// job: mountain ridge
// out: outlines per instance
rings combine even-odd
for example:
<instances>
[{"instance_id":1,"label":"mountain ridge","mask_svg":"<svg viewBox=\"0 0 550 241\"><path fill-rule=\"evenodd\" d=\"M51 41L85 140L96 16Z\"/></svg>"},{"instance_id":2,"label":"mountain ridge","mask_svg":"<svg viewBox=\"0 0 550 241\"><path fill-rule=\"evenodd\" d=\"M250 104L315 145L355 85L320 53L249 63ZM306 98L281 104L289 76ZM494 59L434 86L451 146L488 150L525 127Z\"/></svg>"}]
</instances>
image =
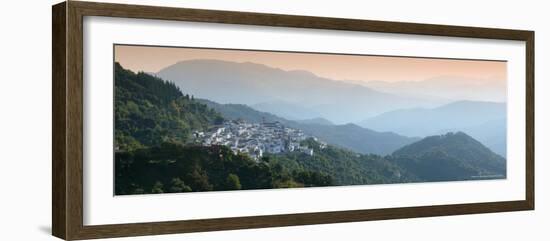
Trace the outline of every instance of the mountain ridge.
<instances>
[{"instance_id":1,"label":"mountain ridge","mask_svg":"<svg viewBox=\"0 0 550 241\"><path fill-rule=\"evenodd\" d=\"M300 143L315 151L308 154L301 151L291 151L268 153L260 159L252 159L247 153L235 152L227 145L201 145L189 136L199 131L218 127L227 119L241 117L257 121L272 121L278 119L305 129L309 128L318 131L320 135L329 133L331 129L322 129L320 124L302 124L287 120L268 113L259 112L244 105L224 105L197 99L188 94L184 94L175 84L145 73L134 73L124 69L115 62L115 164L115 195L143 194L148 193L217 191L276 188L353 185L482 179L501 178L505 172L505 161L472 138L460 133L451 135L430 137L401 146L390 155L361 154L338 146L321 143L310 137ZM381 136L398 135L393 133L380 133L349 123L344 125L324 125L329 128L339 128L349 131L339 137L351 138L352 142L359 144L368 143L354 138L353 133L367 132L373 135L365 140L383 144L384 140ZM217 104L223 113L211 107ZM482 164L488 159L489 165ZM496 160L496 164L489 161Z\"/></svg>"},{"instance_id":2,"label":"mountain ridge","mask_svg":"<svg viewBox=\"0 0 550 241\"><path fill-rule=\"evenodd\" d=\"M358 123L360 126L378 131L391 131L406 136L427 136L441 134L451 131L463 131L475 137L493 150L505 156L506 150L506 143L501 141L506 138L506 103L494 102L466 101L456 101L433 108L425 108L403 109L391 111L365 120Z\"/></svg>"},{"instance_id":3,"label":"mountain ridge","mask_svg":"<svg viewBox=\"0 0 550 241\"><path fill-rule=\"evenodd\" d=\"M299 70L288 71L256 63L242 63L205 59L180 61L161 70L156 74L160 77L171 81L191 94L203 99L207 99L223 104L230 103L245 104L251 106L262 103L274 103L283 102L290 103L300 109L305 109L321 114L317 116L308 116L301 119L321 117L340 124L353 121L358 121L397 108L408 108L418 106L430 107L434 104L426 100L402 97L374 90L367 87L318 76L310 72ZM294 112L294 116L300 117L300 113Z\"/></svg>"},{"instance_id":4,"label":"mountain ridge","mask_svg":"<svg viewBox=\"0 0 550 241\"><path fill-rule=\"evenodd\" d=\"M426 137L419 141L405 146L392 153L392 161L399 166L415 174L419 179L435 181L448 179L449 175L454 174L453 180L466 180L480 178L501 178L506 177L506 159L490 150L481 143L463 132L452 132L445 134Z\"/></svg>"},{"instance_id":5,"label":"mountain ridge","mask_svg":"<svg viewBox=\"0 0 550 241\"><path fill-rule=\"evenodd\" d=\"M379 132L364 128L352 123L337 125L330 125L315 123L302 123L295 121L285 119L270 113L258 111L248 106L240 104L222 104L207 100L201 99L200 101L222 114L224 118L237 120L242 119L250 122L277 121L282 123L292 128L300 129L306 133L317 137L332 144L365 154L371 153L383 155L388 154L400 147L418 140L420 138L412 138L401 136L397 134L389 132Z\"/></svg>"},{"instance_id":6,"label":"mountain ridge","mask_svg":"<svg viewBox=\"0 0 550 241\"><path fill-rule=\"evenodd\" d=\"M506 100L506 80L493 79L493 81L489 81L484 78L477 78L458 76L437 76L432 78L416 81L399 81L395 82L377 81L351 81L349 82L360 84L376 90L399 95L424 96L443 100L446 99L452 100L467 99L478 101L493 101L500 102ZM471 91L472 88L476 88L476 91Z\"/></svg>"}]
</instances>

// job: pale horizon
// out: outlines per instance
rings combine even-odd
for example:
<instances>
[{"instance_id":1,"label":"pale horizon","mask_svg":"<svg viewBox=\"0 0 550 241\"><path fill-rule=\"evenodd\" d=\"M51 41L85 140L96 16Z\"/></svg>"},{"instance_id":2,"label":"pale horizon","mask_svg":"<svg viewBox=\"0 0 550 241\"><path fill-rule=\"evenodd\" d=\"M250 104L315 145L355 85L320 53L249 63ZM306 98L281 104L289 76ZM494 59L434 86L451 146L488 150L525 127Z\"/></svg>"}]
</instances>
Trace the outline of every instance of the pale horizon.
<instances>
[{"instance_id":1,"label":"pale horizon","mask_svg":"<svg viewBox=\"0 0 550 241\"><path fill-rule=\"evenodd\" d=\"M152 73L156 73L162 69L181 61L203 59L220 60L241 63L250 62L288 71L303 70L310 72L318 76L335 80L353 82L361 84L375 81L392 82L414 82L446 77L459 78L474 85L487 85L500 88L507 82L507 61L448 59L407 57L356 55L310 53L282 52L247 50L208 49L198 48L168 47L121 45L115 45L115 61L119 63L126 68L136 72L142 71Z\"/></svg>"}]
</instances>

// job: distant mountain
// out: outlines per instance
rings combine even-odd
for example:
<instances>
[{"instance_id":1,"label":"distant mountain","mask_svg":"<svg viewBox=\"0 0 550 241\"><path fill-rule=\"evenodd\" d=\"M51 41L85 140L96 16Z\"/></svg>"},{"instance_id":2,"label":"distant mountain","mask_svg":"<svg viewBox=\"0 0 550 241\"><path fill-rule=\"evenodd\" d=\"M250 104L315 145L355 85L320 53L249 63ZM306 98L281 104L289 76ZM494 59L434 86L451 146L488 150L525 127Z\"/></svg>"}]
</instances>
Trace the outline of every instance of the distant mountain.
<instances>
[{"instance_id":1,"label":"distant mountain","mask_svg":"<svg viewBox=\"0 0 550 241\"><path fill-rule=\"evenodd\" d=\"M489 101L502 102L506 100L506 79L499 80L497 79L492 80L482 79L468 78L457 76L440 76L420 81L401 81L397 82L375 81L359 81L353 82L375 90L397 95L404 96L427 98L431 98L435 101L440 100L459 100L464 99L480 101ZM473 87L477 91L472 91Z\"/></svg>"},{"instance_id":2,"label":"distant mountain","mask_svg":"<svg viewBox=\"0 0 550 241\"><path fill-rule=\"evenodd\" d=\"M305 122L321 122L316 124L302 123L287 120L269 113L257 111L245 105L235 104L220 104L206 100L201 100L184 93L173 83L145 73L134 73L115 63L115 134L114 159L115 195L121 195L241 190L275 188L308 187L436 181L499 178L505 175L505 162L503 158L491 152L478 142L462 133L427 138L412 144L416 140L391 133L383 133L365 129L353 124L341 125L322 125L325 121L321 119L310 120ZM235 152L227 145L200 145L192 135L196 131L206 131L222 123L227 119L244 119L251 122L268 121L279 121L291 127L301 129L336 145L325 145L310 137L299 144L314 152L288 151L280 153L267 153L258 160L243 152ZM367 153L388 153L408 144L390 155L362 154L347 149L359 149ZM337 146L346 146L346 150Z\"/></svg>"},{"instance_id":3,"label":"distant mountain","mask_svg":"<svg viewBox=\"0 0 550 241\"><path fill-rule=\"evenodd\" d=\"M272 114L271 113L263 112L258 111L246 105L240 104L222 104L212 101L204 99L196 99L200 102L215 110L220 113L226 118L232 120L236 120L241 119L253 123L260 123L264 121L272 122L277 121L284 123L288 122L288 120Z\"/></svg>"},{"instance_id":4,"label":"distant mountain","mask_svg":"<svg viewBox=\"0 0 550 241\"><path fill-rule=\"evenodd\" d=\"M327 125L333 125L335 124L326 119L322 118L313 118L311 119L295 120L295 122L297 122L301 124L310 124Z\"/></svg>"},{"instance_id":5,"label":"distant mountain","mask_svg":"<svg viewBox=\"0 0 550 241\"><path fill-rule=\"evenodd\" d=\"M502 118L500 119L491 120L481 124L473 126L460 128L455 128L443 130L437 134L443 134L449 132L454 132L461 131L471 136L482 143L494 152L502 156L507 156L507 146L506 119Z\"/></svg>"},{"instance_id":6,"label":"distant mountain","mask_svg":"<svg viewBox=\"0 0 550 241\"><path fill-rule=\"evenodd\" d=\"M354 124L336 125L307 124L291 123L289 126L300 129L306 133L317 137L332 144L349 149L353 151L365 154L373 154L384 155L389 154L393 151L401 147L419 140L419 138L414 138L406 137L390 132L379 132L364 128Z\"/></svg>"},{"instance_id":7,"label":"distant mountain","mask_svg":"<svg viewBox=\"0 0 550 241\"><path fill-rule=\"evenodd\" d=\"M289 120L313 119L317 118L321 119L322 114L316 111L311 108L304 107L299 104L282 101L272 101L270 102L264 102L252 105L251 107L259 111L272 113L282 117Z\"/></svg>"},{"instance_id":8,"label":"distant mountain","mask_svg":"<svg viewBox=\"0 0 550 241\"><path fill-rule=\"evenodd\" d=\"M463 131L473 136L499 154L505 155L506 151L505 139L506 127L506 104L504 103L471 101L458 101L435 108L429 109L424 108L406 109L391 111L363 121L359 123L360 126L378 131L390 131L407 136L426 136L445 133L451 131Z\"/></svg>"},{"instance_id":9,"label":"distant mountain","mask_svg":"<svg viewBox=\"0 0 550 241\"><path fill-rule=\"evenodd\" d=\"M220 104L212 101L204 100L199 100L218 112L222 114L224 118L236 120L241 119L251 122L274 121L278 121L292 128L299 129L310 135L315 136L331 144L349 149L353 151L365 154L373 153L382 155L389 154L394 151L403 146L418 140L420 138L411 138L402 136L389 132L379 132L360 127L354 124L336 125L327 125L326 120L318 119L303 122L287 120L269 113L257 111L245 105L235 104Z\"/></svg>"},{"instance_id":10,"label":"distant mountain","mask_svg":"<svg viewBox=\"0 0 550 241\"><path fill-rule=\"evenodd\" d=\"M435 108L428 109L424 108L404 109L387 112L372 118L367 119L359 123L360 126L380 131L394 131L398 133L410 136L424 136L437 133L439 131L449 129L476 126L493 120L506 118L506 104L493 102L463 101L458 101Z\"/></svg>"},{"instance_id":11,"label":"distant mountain","mask_svg":"<svg viewBox=\"0 0 550 241\"><path fill-rule=\"evenodd\" d=\"M435 106L432 102L422 99L408 98L376 91L364 86L334 80L317 76L307 71L287 71L255 63L240 63L216 60L203 60L182 61L161 70L156 74L160 77L172 81L185 92L194 95L199 98L207 99L223 104L228 103L245 104L261 111L265 111L292 119L306 119L320 117L327 119L334 123L345 123L362 120L381 113L400 108L426 107Z\"/></svg>"},{"instance_id":12,"label":"distant mountain","mask_svg":"<svg viewBox=\"0 0 550 241\"><path fill-rule=\"evenodd\" d=\"M193 131L204 130L223 123L222 115L190 96L181 92L179 88L172 83L142 72L136 73L125 69L116 62L114 67L115 87L115 144L114 160L115 194L120 195L218 191L315 186L329 186L334 185L332 176L313 170L285 170L279 165L253 160L250 156L233 152L230 147L213 145L209 146L197 145L191 137ZM400 177L383 176L383 173L371 172L377 174L361 179L373 182L386 182L404 180ZM385 166L379 166L381 171Z\"/></svg>"},{"instance_id":13,"label":"distant mountain","mask_svg":"<svg viewBox=\"0 0 550 241\"><path fill-rule=\"evenodd\" d=\"M393 153L392 158L395 164L414 174L420 179L430 181L459 180L501 178L506 177L506 160L499 155L493 152L478 141L462 132L448 133L447 134L427 137L419 141L403 147Z\"/></svg>"}]
</instances>

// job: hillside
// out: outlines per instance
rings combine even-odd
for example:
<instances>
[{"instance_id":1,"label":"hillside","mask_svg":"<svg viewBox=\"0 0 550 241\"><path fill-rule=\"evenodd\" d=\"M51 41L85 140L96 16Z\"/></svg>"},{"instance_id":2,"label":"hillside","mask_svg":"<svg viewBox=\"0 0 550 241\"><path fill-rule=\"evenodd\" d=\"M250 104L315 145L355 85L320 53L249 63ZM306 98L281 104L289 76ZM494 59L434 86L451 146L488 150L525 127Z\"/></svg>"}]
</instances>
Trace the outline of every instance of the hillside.
<instances>
[{"instance_id":1,"label":"hillside","mask_svg":"<svg viewBox=\"0 0 550 241\"><path fill-rule=\"evenodd\" d=\"M434 106L431 102L420 99L408 98L377 91L363 86L321 77L306 71L288 71L254 63L243 63L206 59L180 61L159 71L158 76L171 81L180 87L186 89L187 93L223 104L231 103L248 105L260 111L267 112L291 119L307 119L321 117L338 124L362 120L381 113L400 108L411 108L421 106Z\"/></svg>"},{"instance_id":2,"label":"hillside","mask_svg":"<svg viewBox=\"0 0 550 241\"><path fill-rule=\"evenodd\" d=\"M305 119L299 120L295 120L295 122L302 124L310 124L327 125L333 125L335 124L326 119L317 117L318 118Z\"/></svg>"},{"instance_id":3,"label":"hillside","mask_svg":"<svg viewBox=\"0 0 550 241\"><path fill-rule=\"evenodd\" d=\"M323 118L321 116L325 116L322 111L318 111L313 108L309 106L305 106L298 102L291 102L280 100L273 100L271 101L258 103L249 106L254 109L262 112L266 112L275 114L289 120L299 120L306 119Z\"/></svg>"},{"instance_id":4,"label":"hillside","mask_svg":"<svg viewBox=\"0 0 550 241\"><path fill-rule=\"evenodd\" d=\"M459 131L465 132L479 140L485 145L490 147L494 151L502 155L506 154L505 136L506 130L506 104L504 103L471 101L458 101L435 108L427 109L420 108L399 110L388 112L366 120L359 123L360 126L378 131L389 131L408 136L417 136L421 137Z\"/></svg>"},{"instance_id":5,"label":"hillside","mask_svg":"<svg viewBox=\"0 0 550 241\"><path fill-rule=\"evenodd\" d=\"M346 148L355 152L366 154L388 155L399 148L418 140L420 138L412 138L403 136L390 132L379 132L364 128L354 124L336 125L306 124L294 123L289 124L291 127L303 130L304 132L317 137L327 142L340 147Z\"/></svg>"},{"instance_id":6,"label":"hillside","mask_svg":"<svg viewBox=\"0 0 550 241\"><path fill-rule=\"evenodd\" d=\"M271 122L278 121L282 123L290 122L288 120L277 116L267 112L261 112L242 104L220 104L216 102L204 99L198 99L197 101L205 104L209 107L213 109L221 114L226 118L232 120L236 120L241 119L253 123L259 123L263 121L269 121Z\"/></svg>"},{"instance_id":7,"label":"hillside","mask_svg":"<svg viewBox=\"0 0 550 241\"><path fill-rule=\"evenodd\" d=\"M205 129L223 121L221 114L201 103L188 95L184 95L178 87L171 83L144 73L134 73L115 63L115 191L117 195L176 192L249 189L332 185L332 177L313 171L297 171L288 173L278 166L252 160L249 156L234 153L226 146L196 146L190 139L191 131Z\"/></svg>"},{"instance_id":8,"label":"hillside","mask_svg":"<svg viewBox=\"0 0 550 241\"><path fill-rule=\"evenodd\" d=\"M206 105L193 100L189 95L184 95L176 85L145 73L134 73L115 63L115 147L120 150L130 150L150 146L156 146L164 142L187 143L192 131L204 129L211 125L223 122L223 117Z\"/></svg>"},{"instance_id":9,"label":"hillside","mask_svg":"<svg viewBox=\"0 0 550 241\"><path fill-rule=\"evenodd\" d=\"M317 150L319 154L306 158L302 152L288 152L281 155L268 156L259 160L254 160L247 154L233 152L229 147L217 145L203 146L194 143L190 136L193 131L209 129L212 125L220 124L224 119L220 113L188 95L183 94L179 88L173 84L145 73L134 73L123 68L120 64L115 64L115 194L119 195L177 192L189 192L297 187L306 187L395 182L408 179L402 178L398 167L379 158L368 159L359 159L360 155L331 146L325 148L329 152ZM295 165L290 164L291 156L300 157L294 161Z\"/></svg>"},{"instance_id":10,"label":"hillside","mask_svg":"<svg viewBox=\"0 0 550 241\"><path fill-rule=\"evenodd\" d=\"M414 174L419 178L423 180L433 181L448 180L464 180L480 178L501 178L506 177L506 160L502 157L496 154L479 142L466 134L461 132L456 132L443 135L431 136L401 148L393 153L391 158L394 163Z\"/></svg>"},{"instance_id":11,"label":"hillside","mask_svg":"<svg viewBox=\"0 0 550 241\"><path fill-rule=\"evenodd\" d=\"M198 100L182 92L176 85L145 73L134 73L115 63L115 194L121 195L175 192L189 192L325 186L440 181L505 178L505 160L489 150L480 143L463 133L450 134L425 138L417 142L391 133L381 133L362 128L354 124L341 125L304 124L286 120L268 113L259 112L243 105L224 105L205 100ZM341 144L325 145L311 138L302 141L299 147L305 147L313 152L287 151L266 154L255 160L250 155L223 145L202 145L190 136L194 131L211 129L216 125L235 118L250 121L280 121L293 128L299 129L325 140L340 141L352 148L341 148ZM406 140L410 143L400 143L401 148L390 155L360 154L352 149L360 146L370 148L368 153L389 152L390 144L395 145L395 140Z\"/></svg>"},{"instance_id":12,"label":"hillside","mask_svg":"<svg viewBox=\"0 0 550 241\"><path fill-rule=\"evenodd\" d=\"M361 185L370 184L399 183L416 182L421 180L404 169L378 155L367 155L359 154L329 145L325 148L321 148L319 143L311 139L305 141L307 146L313 149L315 154L311 156L300 152L292 152L266 156L270 163L275 163L292 172L301 172L305 170L320 172L332 177L334 185Z\"/></svg>"},{"instance_id":13,"label":"hillside","mask_svg":"<svg viewBox=\"0 0 550 241\"><path fill-rule=\"evenodd\" d=\"M443 130L436 134L443 134L449 132L454 132L461 131L469 135L483 144L494 152L500 155L505 157L507 154L507 132L506 134L507 126L507 122L505 118L501 119L494 119L478 125L468 127L456 128Z\"/></svg>"},{"instance_id":14,"label":"hillside","mask_svg":"<svg viewBox=\"0 0 550 241\"><path fill-rule=\"evenodd\" d=\"M280 165L254 161L246 155L235 154L227 146L184 146L172 143L164 143L159 146L141 149L130 152L117 152L115 158L115 191L117 195L157 193L169 193L215 191L259 189L295 187L322 186L330 186L334 184L331 176L319 172L304 170L289 172Z\"/></svg>"},{"instance_id":15,"label":"hillside","mask_svg":"<svg viewBox=\"0 0 550 241\"><path fill-rule=\"evenodd\" d=\"M401 147L420 139L418 138L410 138L402 136L389 132L376 132L353 124L339 125L329 125L326 121L318 120L323 124L317 123L313 123L316 121L291 121L266 112L261 112L253 109L245 105L237 104L220 104L212 101L204 100L199 100L223 115L227 119L235 120L240 119L255 123L259 123L263 121L277 121L293 128L299 129L310 135L315 136L331 144L345 148L363 154L370 154L368 153L383 155L389 154Z\"/></svg>"}]
</instances>

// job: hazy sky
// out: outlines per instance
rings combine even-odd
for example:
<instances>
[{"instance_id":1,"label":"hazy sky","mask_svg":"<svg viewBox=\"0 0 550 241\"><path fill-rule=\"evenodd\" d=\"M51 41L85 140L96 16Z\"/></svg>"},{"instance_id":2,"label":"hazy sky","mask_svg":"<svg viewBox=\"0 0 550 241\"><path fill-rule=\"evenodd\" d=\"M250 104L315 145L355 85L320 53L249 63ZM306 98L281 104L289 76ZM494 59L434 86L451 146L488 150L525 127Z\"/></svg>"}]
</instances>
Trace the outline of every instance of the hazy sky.
<instances>
[{"instance_id":1,"label":"hazy sky","mask_svg":"<svg viewBox=\"0 0 550 241\"><path fill-rule=\"evenodd\" d=\"M319 76L340 80L370 81L372 80L392 82L401 81L419 81L444 76L453 76L485 82L490 85L501 85L506 79L506 62L500 61L459 60L442 59L371 56L360 56L329 54L296 53L278 52L207 49L160 47L130 46L116 45L115 50L115 60L125 67L134 71L157 72L163 68L182 60L199 59L214 59L238 62L252 62L266 65L286 70L307 70Z\"/></svg>"}]
</instances>

